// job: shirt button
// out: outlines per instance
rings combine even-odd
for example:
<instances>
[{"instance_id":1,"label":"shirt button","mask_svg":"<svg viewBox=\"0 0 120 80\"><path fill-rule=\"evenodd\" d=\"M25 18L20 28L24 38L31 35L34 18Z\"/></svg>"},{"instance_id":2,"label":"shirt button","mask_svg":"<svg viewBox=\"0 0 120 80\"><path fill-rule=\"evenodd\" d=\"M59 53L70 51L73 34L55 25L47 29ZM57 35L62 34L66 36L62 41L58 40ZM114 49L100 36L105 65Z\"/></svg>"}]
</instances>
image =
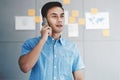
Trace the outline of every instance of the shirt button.
<instances>
[{"instance_id":1,"label":"shirt button","mask_svg":"<svg viewBox=\"0 0 120 80\"><path fill-rule=\"evenodd\" d=\"M56 58L56 55L53 56Z\"/></svg>"},{"instance_id":2,"label":"shirt button","mask_svg":"<svg viewBox=\"0 0 120 80\"><path fill-rule=\"evenodd\" d=\"M56 47L56 45L53 46Z\"/></svg>"},{"instance_id":3,"label":"shirt button","mask_svg":"<svg viewBox=\"0 0 120 80\"><path fill-rule=\"evenodd\" d=\"M54 80L56 80L56 77L54 77Z\"/></svg>"},{"instance_id":4,"label":"shirt button","mask_svg":"<svg viewBox=\"0 0 120 80\"><path fill-rule=\"evenodd\" d=\"M54 38L51 39L54 40Z\"/></svg>"},{"instance_id":5,"label":"shirt button","mask_svg":"<svg viewBox=\"0 0 120 80\"><path fill-rule=\"evenodd\" d=\"M53 67L56 68L56 66Z\"/></svg>"}]
</instances>

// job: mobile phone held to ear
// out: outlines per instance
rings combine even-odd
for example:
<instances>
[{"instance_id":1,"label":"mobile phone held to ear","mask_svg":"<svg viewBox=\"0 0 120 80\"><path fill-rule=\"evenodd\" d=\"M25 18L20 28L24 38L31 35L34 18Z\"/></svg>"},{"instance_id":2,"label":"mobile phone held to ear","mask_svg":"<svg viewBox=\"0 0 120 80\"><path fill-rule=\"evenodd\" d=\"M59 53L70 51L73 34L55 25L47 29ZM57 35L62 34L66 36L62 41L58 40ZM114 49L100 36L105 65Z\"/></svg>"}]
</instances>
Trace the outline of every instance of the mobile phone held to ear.
<instances>
[{"instance_id":1,"label":"mobile phone held to ear","mask_svg":"<svg viewBox=\"0 0 120 80\"><path fill-rule=\"evenodd\" d=\"M45 18L43 18L42 26L48 25L47 19Z\"/></svg>"},{"instance_id":2,"label":"mobile phone held to ear","mask_svg":"<svg viewBox=\"0 0 120 80\"><path fill-rule=\"evenodd\" d=\"M48 26L48 22L46 18L43 18L42 26L45 27L43 26ZM48 28L48 30L49 30L51 31L48 33L50 37L52 33L52 30Z\"/></svg>"}]
</instances>

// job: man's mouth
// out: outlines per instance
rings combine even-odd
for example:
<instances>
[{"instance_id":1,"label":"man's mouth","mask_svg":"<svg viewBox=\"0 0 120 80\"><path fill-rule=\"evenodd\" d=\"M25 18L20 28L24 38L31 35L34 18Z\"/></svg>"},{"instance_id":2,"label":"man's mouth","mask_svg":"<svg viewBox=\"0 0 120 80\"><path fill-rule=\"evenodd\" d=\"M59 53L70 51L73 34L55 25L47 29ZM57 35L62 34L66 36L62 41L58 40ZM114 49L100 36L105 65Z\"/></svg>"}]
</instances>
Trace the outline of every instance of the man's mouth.
<instances>
[{"instance_id":1,"label":"man's mouth","mask_svg":"<svg viewBox=\"0 0 120 80\"><path fill-rule=\"evenodd\" d=\"M63 27L63 25L55 25L58 27Z\"/></svg>"}]
</instances>

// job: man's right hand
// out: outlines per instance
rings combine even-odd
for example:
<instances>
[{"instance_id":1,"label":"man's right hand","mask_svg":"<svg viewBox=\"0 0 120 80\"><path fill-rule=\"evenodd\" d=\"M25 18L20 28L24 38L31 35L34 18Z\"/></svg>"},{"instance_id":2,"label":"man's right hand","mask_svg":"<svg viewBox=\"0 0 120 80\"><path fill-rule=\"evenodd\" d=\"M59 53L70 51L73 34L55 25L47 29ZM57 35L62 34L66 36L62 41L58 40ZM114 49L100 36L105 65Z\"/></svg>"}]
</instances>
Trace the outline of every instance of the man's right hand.
<instances>
[{"instance_id":1,"label":"man's right hand","mask_svg":"<svg viewBox=\"0 0 120 80\"><path fill-rule=\"evenodd\" d=\"M46 41L48 37L48 36L52 36L52 28L46 25L42 27L41 32L41 36L44 41Z\"/></svg>"}]
</instances>

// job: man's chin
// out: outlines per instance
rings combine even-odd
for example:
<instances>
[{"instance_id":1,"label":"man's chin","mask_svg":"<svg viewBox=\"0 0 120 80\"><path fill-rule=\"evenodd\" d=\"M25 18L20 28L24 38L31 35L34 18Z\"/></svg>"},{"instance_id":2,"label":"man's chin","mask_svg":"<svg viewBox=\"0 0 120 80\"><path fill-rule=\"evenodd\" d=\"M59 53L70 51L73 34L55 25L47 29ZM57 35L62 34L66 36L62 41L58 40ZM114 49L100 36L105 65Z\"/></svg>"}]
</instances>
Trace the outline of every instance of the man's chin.
<instances>
[{"instance_id":1,"label":"man's chin","mask_svg":"<svg viewBox=\"0 0 120 80\"><path fill-rule=\"evenodd\" d=\"M64 30L62 29L55 29L57 30L53 30L53 32L58 33L60 33Z\"/></svg>"},{"instance_id":2,"label":"man's chin","mask_svg":"<svg viewBox=\"0 0 120 80\"><path fill-rule=\"evenodd\" d=\"M55 30L57 31L53 31L56 33L62 33L62 30Z\"/></svg>"}]
</instances>

